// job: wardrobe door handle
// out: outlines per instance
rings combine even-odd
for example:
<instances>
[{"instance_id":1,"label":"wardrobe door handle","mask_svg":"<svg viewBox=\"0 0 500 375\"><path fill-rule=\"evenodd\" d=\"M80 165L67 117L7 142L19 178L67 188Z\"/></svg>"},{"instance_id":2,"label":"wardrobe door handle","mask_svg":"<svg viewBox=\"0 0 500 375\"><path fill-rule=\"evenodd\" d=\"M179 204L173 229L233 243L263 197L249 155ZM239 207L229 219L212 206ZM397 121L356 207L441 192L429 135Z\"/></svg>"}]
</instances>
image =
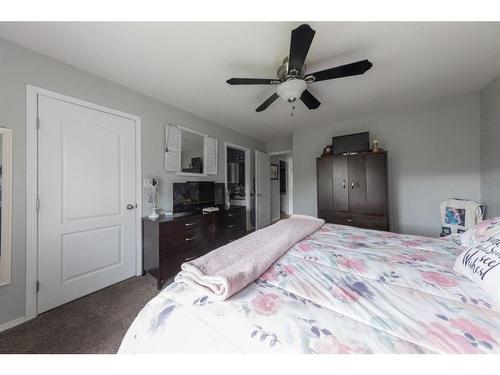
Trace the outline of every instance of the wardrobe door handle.
<instances>
[{"instance_id":1,"label":"wardrobe door handle","mask_svg":"<svg viewBox=\"0 0 500 375\"><path fill-rule=\"evenodd\" d=\"M343 189L347 188L346 187L346 182L344 178L343 183Z\"/></svg>"},{"instance_id":2,"label":"wardrobe door handle","mask_svg":"<svg viewBox=\"0 0 500 375\"><path fill-rule=\"evenodd\" d=\"M351 188L354 189L354 183L352 180L351 184Z\"/></svg>"}]
</instances>

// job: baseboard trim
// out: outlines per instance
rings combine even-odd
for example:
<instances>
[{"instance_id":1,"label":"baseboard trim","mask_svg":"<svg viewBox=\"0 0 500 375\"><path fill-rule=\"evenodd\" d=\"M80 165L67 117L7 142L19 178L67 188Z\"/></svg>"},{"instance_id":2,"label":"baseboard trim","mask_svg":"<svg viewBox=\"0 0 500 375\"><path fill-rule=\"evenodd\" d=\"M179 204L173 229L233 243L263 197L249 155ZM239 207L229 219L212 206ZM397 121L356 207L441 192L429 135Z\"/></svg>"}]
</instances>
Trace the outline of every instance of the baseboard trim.
<instances>
[{"instance_id":1,"label":"baseboard trim","mask_svg":"<svg viewBox=\"0 0 500 375\"><path fill-rule=\"evenodd\" d=\"M11 321L1 324L0 325L0 332L7 330L25 322L26 320L27 319L23 316L21 317L20 317Z\"/></svg>"}]
</instances>

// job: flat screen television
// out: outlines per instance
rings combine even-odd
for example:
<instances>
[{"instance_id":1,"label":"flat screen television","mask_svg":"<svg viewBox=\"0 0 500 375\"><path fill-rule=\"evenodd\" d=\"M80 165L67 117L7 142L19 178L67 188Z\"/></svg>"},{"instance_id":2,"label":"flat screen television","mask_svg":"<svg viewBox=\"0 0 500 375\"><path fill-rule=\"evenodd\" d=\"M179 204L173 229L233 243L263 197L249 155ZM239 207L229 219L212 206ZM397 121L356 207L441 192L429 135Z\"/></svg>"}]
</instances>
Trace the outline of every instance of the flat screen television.
<instances>
[{"instance_id":1,"label":"flat screen television","mask_svg":"<svg viewBox=\"0 0 500 375\"><path fill-rule=\"evenodd\" d=\"M369 136L369 132L363 132L359 133L336 137L332 137L332 141L333 155L338 155L354 153L368 151L370 146Z\"/></svg>"},{"instance_id":2,"label":"flat screen television","mask_svg":"<svg viewBox=\"0 0 500 375\"><path fill-rule=\"evenodd\" d=\"M199 182L173 183L173 212L175 213L196 211L201 210L205 207L214 206L215 194L214 182L209 182L201 181Z\"/></svg>"}]
</instances>

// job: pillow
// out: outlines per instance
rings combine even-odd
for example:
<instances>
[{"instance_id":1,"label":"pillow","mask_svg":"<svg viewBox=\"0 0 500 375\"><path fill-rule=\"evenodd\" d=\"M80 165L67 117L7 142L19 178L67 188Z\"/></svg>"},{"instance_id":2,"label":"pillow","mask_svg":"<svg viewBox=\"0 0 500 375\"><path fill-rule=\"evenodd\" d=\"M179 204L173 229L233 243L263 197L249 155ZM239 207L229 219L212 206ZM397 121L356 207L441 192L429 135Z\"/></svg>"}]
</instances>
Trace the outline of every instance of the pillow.
<instances>
[{"instance_id":1,"label":"pillow","mask_svg":"<svg viewBox=\"0 0 500 375\"><path fill-rule=\"evenodd\" d=\"M472 228L462 233L460 237L460 241L463 247L473 247L479 245L480 243L489 239L495 235L500 233L500 217L496 217L484 221L478 224Z\"/></svg>"},{"instance_id":2,"label":"pillow","mask_svg":"<svg viewBox=\"0 0 500 375\"><path fill-rule=\"evenodd\" d=\"M496 307L500 309L500 267L497 266L500 265L500 233L485 241L482 242L478 245L467 249L462 252L455 261L453 268L456 272L465 276L479 285L491 298Z\"/></svg>"}]
</instances>

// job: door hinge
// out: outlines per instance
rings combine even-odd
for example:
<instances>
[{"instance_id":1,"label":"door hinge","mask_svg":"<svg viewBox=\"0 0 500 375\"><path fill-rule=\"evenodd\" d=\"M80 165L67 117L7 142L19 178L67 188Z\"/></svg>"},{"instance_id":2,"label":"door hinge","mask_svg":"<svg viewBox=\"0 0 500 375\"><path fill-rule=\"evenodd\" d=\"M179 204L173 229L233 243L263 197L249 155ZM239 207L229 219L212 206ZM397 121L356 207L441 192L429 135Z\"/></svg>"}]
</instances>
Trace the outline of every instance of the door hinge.
<instances>
[{"instance_id":1,"label":"door hinge","mask_svg":"<svg viewBox=\"0 0 500 375\"><path fill-rule=\"evenodd\" d=\"M36 200L36 210L39 211L40 209L40 201L38 197Z\"/></svg>"},{"instance_id":2,"label":"door hinge","mask_svg":"<svg viewBox=\"0 0 500 375\"><path fill-rule=\"evenodd\" d=\"M40 127L40 120L38 116L36 119L36 128L39 129Z\"/></svg>"},{"instance_id":3,"label":"door hinge","mask_svg":"<svg viewBox=\"0 0 500 375\"><path fill-rule=\"evenodd\" d=\"M36 281L36 292L38 293L40 289L40 282L38 281Z\"/></svg>"}]
</instances>

